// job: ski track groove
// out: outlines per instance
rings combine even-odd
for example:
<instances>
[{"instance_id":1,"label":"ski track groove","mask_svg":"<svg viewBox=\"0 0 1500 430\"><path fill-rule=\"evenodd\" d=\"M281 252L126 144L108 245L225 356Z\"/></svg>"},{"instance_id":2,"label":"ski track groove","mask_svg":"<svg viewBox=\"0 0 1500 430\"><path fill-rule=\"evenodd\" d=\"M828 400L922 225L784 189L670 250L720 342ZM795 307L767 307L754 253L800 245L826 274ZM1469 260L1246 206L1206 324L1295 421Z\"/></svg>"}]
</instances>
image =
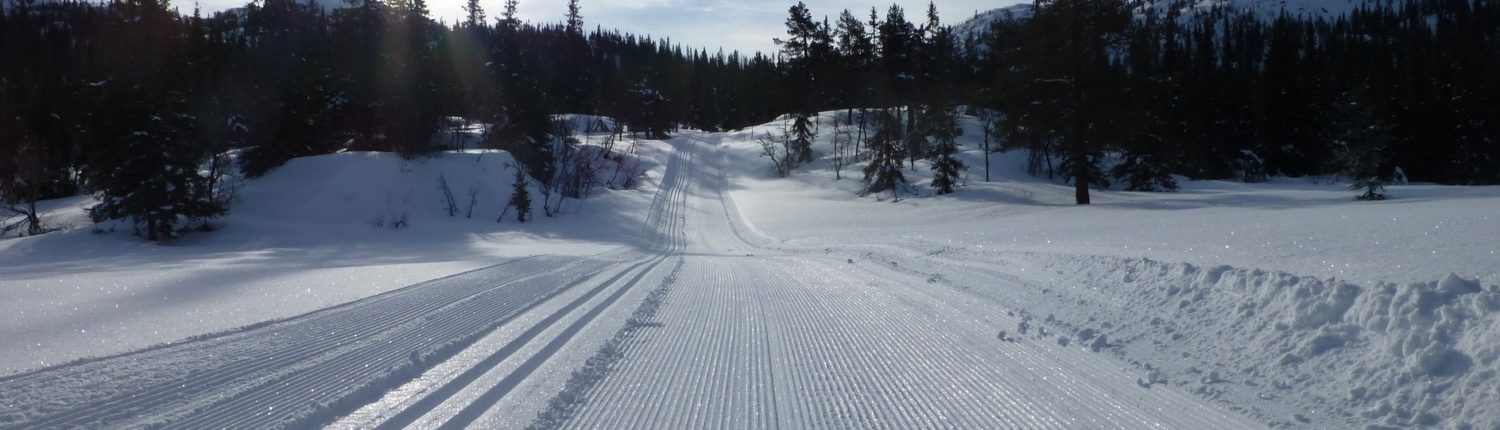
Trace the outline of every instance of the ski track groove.
<instances>
[{"instance_id":1,"label":"ski track groove","mask_svg":"<svg viewBox=\"0 0 1500 430\"><path fill-rule=\"evenodd\" d=\"M540 368L598 316L613 305L643 279L680 251L686 244L684 233L685 202L693 187L692 179L683 179L682 170L691 168L694 159L690 153L687 157L675 151L642 228L642 237L650 237L655 253L646 255L641 262L624 270L537 326L552 327L562 316L569 314L599 293L613 287L615 292L591 307L533 354L528 357L507 375L485 390L437 428L442 429L466 428L474 426L509 393L525 382L527 377Z\"/></svg>"},{"instance_id":2,"label":"ski track groove","mask_svg":"<svg viewBox=\"0 0 1500 430\"><path fill-rule=\"evenodd\" d=\"M436 348L445 342L481 332L488 333L487 325L499 326L529 309L526 305L538 303L550 297L547 292L561 292L568 287L549 290L545 287L553 282L539 280L516 286L538 288L534 296L500 295L497 302L474 299L458 303L440 316L447 320L428 319L428 323L442 327L438 330L408 331L364 347L307 370L318 375L314 378L299 378L289 375L258 390L214 406L215 411L171 424L168 428L263 428L273 426L274 420L294 415L257 414L253 419L236 419L233 414L246 410L274 410L297 405L322 405L344 394L338 387L361 386L358 382L365 382L382 375L406 361L411 351ZM318 393L306 398L289 397L284 394L299 392ZM570 287L582 280L577 277L568 277L579 281L562 283ZM585 272L594 272L590 266ZM593 275L581 275L585 279ZM326 366L332 370L322 371Z\"/></svg>"},{"instance_id":3,"label":"ski track groove","mask_svg":"<svg viewBox=\"0 0 1500 430\"><path fill-rule=\"evenodd\" d=\"M564 316L577 305L561 308L526 330L474 366L464 371L460 375L427 393L418 401L409 405L395 416L388 419L376 428L381 429L390 429L405 428L449 399L458 394L460 390L477 380L484 374L517 352L529 342ZM602 287L597 287L574 301L580 303L593 297ZM614 281L640 264L631 267L616 273L609 282Z\"/></svg>"},{"instance_id":4,"label":"ski track groove","mask_svg":"<svg viewBox=\"0 0 1500 430\"><path fill-rule=\"evenodd\" d=\"M482 269L460 276L447 278L398 291L394 294L372 298L361 304L310 314L304 317L202 342L186 342L169 348L146 352L152 355L190 354L204 350L264 343L267 338L256 334L275 333L271 340L282 339L280 348L247 348L252 354L226 366L219 366L154 383L148 382L150 388L117 392L105 399L89 399L88 404L24 425L29 428L73 427L107 423L112 418L133 415L146 408L189 398L232 381L259 380L286 372L287 365L324 353L346 349L371 336L419 319L426 315L509 282L534 276L530 270L518 271L487 282L469 282L474 285L458 285L477 277L493 276L488 270ZM103 361L81 364L80 369L66 368L32 374L30 378L19 378L4 382L0 386L12 386L44 382L78 370L100 373L118 373L118 369L111 369L108 361L135 360L136 356L124 355Z\"/></svg>"},{"instance_id":5,"label":"ski track groove","mask_svg":"<svg viewBox=\"0 0 1500 430\"><path fill-rule=\"evenodd\" d=\"M655 270L667 258L663 256L636 265L624 271L578 302L581 305L596 294L614 286L615 292L588 310L585 314L568 326L535 354L526 359L517 369L484 392L473 402L443 424L439 429L458 429L470 427L502 398L509 393L560 350L601 313L615 303L622 296L647 275ZM617 282L632 272L636 275L622 285ZM571 313L576 307L570 306L564 313Z\"/></svg>"}]
</instances>

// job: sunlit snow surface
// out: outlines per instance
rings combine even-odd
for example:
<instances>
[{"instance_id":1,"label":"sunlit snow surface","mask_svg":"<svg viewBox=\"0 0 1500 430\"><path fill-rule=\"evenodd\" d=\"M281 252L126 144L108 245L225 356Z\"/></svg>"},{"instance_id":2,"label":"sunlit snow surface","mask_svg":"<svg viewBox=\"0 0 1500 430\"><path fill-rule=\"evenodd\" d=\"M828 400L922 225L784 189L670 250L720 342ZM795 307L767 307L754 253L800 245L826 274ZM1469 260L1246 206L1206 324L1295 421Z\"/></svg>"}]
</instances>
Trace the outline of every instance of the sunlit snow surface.
<instances>
[{"instance_id":1,"label":"sunlit snow surface","mask_svg":"<svg viewBox=\"0 0 1500 430\"><path fill-rule=\"evenodd\" d=\"M956 195L930 197L926 163L918 161L903 199L859 195L859 164L836 180L825 158L777 180L749 130L719 134L685 131L669 142L645 142L639 150L651 169L639 190L608 191L537 224L494 223L510 187L504 154L449 154L415 161L355 152L298 160L248 184L221 229L166 246L145 244L125 231L94 235L77 210L87 199L49 202L50 219L74 230L0 243L0 334L3 371L24 373L0 379L0 427L55 424L259 426L554 428L851 427L1297 427L1500 426L1499 385L1500 279L1500 187L1392 186L1388 202L1359 202L1340 184L1284 177L1262 184L1183 180L1182 193L1096 192L1091 207L1072 206L1072 187L1024 174L1024 154L993 155L991 181L984 182L977 124L967 120L962 139L968 182ZM446 216L435 182L441 174L459 194L480 190L474 218ZM213 332L224 333L142 352L34 371L84 357L115 354ZM394 230L372 222L404 213L411 227ZM406 288L410 284L499 263L494 267ZM815 149L826 157L831 133L822 134ZM174 384L193 388L135 394Z\"/></svg>"}]
</instances>

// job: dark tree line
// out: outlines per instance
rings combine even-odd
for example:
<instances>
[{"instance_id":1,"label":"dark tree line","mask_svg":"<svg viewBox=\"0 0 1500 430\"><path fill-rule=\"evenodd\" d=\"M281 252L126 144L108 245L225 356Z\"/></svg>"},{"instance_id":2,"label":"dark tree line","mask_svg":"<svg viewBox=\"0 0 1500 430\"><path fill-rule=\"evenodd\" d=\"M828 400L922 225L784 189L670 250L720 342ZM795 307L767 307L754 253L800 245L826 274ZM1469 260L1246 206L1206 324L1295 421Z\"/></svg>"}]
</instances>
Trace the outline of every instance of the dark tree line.
<instances>
[{"instance_id":1,"label":"dark tree line","mask_svg":"<svg viewBox=\"0 0 1500 430\"><path fill-rule=\"evenodd\" d=\"M1059 175L1077 184L1080 203L1087 203L1087 190L1116 180L1131 190L1174 190L1171 174L1256 181L1271 175L1340 175L1377 181L1400 166L1411 179L1458 184L1500 183L1500 5L1494 0L1411 0L1336 17L1260 16L1221 8L1178 17L1179 4L1156 8L1120 0L1037 0L1030 18L997 20L988 31L956 38L932 6L914 21L898 6L821 16L800 3L791 8L777 54L709 52L584 25L585 4L570 0L555 24L521 23L511 0L491 19L478 1L468 1L465 21L446 26L431 19L425 0L347 0L347 7L329 11L297 0L263 0L210 16L183 12L162 0L61 1L7 0L0 16L0 193L6 211L25 215L9 227L39 232L33 202L88 191L102 196L97 218L129 218L146 237L170 237L227 209L216 177L221 153L239 148L245 174L258 176L296 157L348 149L390 151L412 158L433 151L442 118L455 117L492 124L486 145L511 151L535 180L550 181L557 168L551 114L586 113L617 117L631 133L660 138L682 127L709 130L740 128L791 114L791 161L811 162L816 113L842 108L846 124L859 124L856 145L870 192L896 191L918 159L931 160L939 193L960 184L954 112L961 105L994 120L984 128L1001 138L998 148L1030 150L1033 174Z\"/></svg>"},{"instance_id":2,"label":"dark tree line","mask_svg":"<svg viewBox=\"0 0 1500 430\"><path fill-rule=\"evenodd\" d=\"M1132 16L1133 5L1107 0L1039 0L1033 19L997 21L988 36L989 54L977 58L981 79L993 79L978 105L991 106L1007 116L1000 121L1008 146L1061 157L1058 174L1104 186L1097 161L1106 151L1120 156L1110 175L1132 190L1174 190L1169 172L1196 178L1231 178L1254 182L1270 176L1343 175L1361 182L1389 177L1398 166L1412 178L1450 184L1492 184L1500 181L1500 3L1491 1L1412 0L1386 7L1365 7L1340 17L1296 17L1283 14L1271 19L1224 9L1208 10L1189 19L1176 15L1183 4L1166 5L1165 12ZM1035 173L1054 170L1046 156L1033 159Z\"/></svg>"}]
</instances>

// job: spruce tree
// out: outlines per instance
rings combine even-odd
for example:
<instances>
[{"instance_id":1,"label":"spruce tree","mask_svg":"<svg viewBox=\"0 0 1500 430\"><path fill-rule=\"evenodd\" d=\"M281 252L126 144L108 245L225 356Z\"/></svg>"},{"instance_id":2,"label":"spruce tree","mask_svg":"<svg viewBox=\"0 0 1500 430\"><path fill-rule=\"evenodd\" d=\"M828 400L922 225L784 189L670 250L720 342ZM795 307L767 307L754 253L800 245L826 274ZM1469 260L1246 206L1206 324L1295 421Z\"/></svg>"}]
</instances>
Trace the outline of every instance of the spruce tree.
<instances>
[{"instance_id":1,"label":"spruce tree","mask_svg":"<svg viewBox=\"0 0 1500 430\"><path fill-rule=\"evenodd\" d=\"M1175 179L1171 176L1170 172L1155 154L1134 152L1127 154L1122 162L1111 169L1111 173L1116 179L1123 181L1125 191L1175 191L1179 188Z\"/></svg>"},{"instance_id":2,"label":"spruce tree","mask_svg":"<svg viewBox=\"0 0 1500 430\"><path fill-rule=\"evenodd\" d=\"M816 136L812 124L812 117L804 113L799 113L794 115L794 120L792 126L793 130L792 150L794 154L794 159L797 164L803 164L812 162L814 158L812 147L813 140Z\"/></svg>"},{"instance_id":3,"label":"spruce tree","mask_svg":"<svg viewBox=\"0 0 1500 430\"><path fill-rule=\"evenodd\" d=\"M1124 86L1118 81L1123 73L1111 61L1110 55L1122 44L1122 36L1132 23L1129 10L1122 0L1039 0L1032 20L1028 24L1020 58L1026 64L1016 72L1023 84L1015 95L1027 105L1024 111L1006 112L1009 116L1023 123L1016 130L1031 134L1041 130L1051 130L1033 138L1061 141L1065 159L1062 167L1075 186L1075 203L1090 204L1089 187L1108 183L1100 174L1097 160L1108 139L1119 134L1118 106L1122 98L1120 91Z\"/></svg>"},{"instance_id":4,"label":"spruce tree","mask_svg":"<svg viewBox=\"0 0 1500 430\"><path fill-rule=\"evenodd\" d=\"M517 221L522 223L526 222L530 219L531 209L531 201L528 189L528 179L523 166L517 165L515 170L515 174L511 196L508 204L517 209Z\"/></svg>"},{"instance_id":5,"label":"spruce tree","mask_svg":"<svg viewBox=\"0 0 1500 430\"><path fill-rule=\"evenodd\" d=\"M105 172L97 185L102 192L101 202L89 210L94 221L129 219L149 241L171 240L180 236L186 224L194 220L222 215L227 209L214 198L208 179L198 173L202 152L193 146L191 120L187 115L173 112L170 106L146 102L137 105L138 113L126 115L133 130L119 136L117 158ZM145 96L144 100L149 101L155 96Z\"/></svg>"},{"instance_id":6,"label":"spruce tree","mask_svg":"<svg viewBox=\"0 0 1500 430\"><path fill-rule=\"evenodd\" d=\"M479 0L467 0L463 8L466 13L466 17L463 25L470 28L477 28L486 24L486 14Z\"/></svg>"},{"instance_id":7,"label":"spruce tree","mask_svg":"<svg viewBox=\"0 0 1500 430\"><path fill-rule=\"evenodd\" d=\"M583 22L581 12L581 8L579 4L579 0L569 0L567 8L566 21L566 28L569 33L579 35L583 35Z\"/></svg>"},{"instance_id":8,"label":"spruce tree","mask_svg":"<svg viewBox=\"0 0 1500 430\"><path fill-rule=\"evenodd\" d=\"M1350 190L1363 190L1357 199L1362 200L1385 200L1384 190L1386 183L1386 176L1381 171L1387 161L1391 137L1389 128L1373 109L1360 96L1346 96L1339 125L1342 130L1334 141L1337 159L1341 167L1340 173L1351 178Z\"/></svg>"},{"instance_id":9,"label":"spruce tree","mask_svg":"<svg viewBox=\"0 0 1500 430\"><path fill-rule=\"evenodd\" d=\"M504 8L501 16L498 20L499 26L508 30L514 31L518 28L520 23L518 15L518 4L519 0L506 0L504 4Z\"/></svg>"},{"instance_id":10,"label":"spruce tree","mask_svg":"<svg viewBox=\"0 0 1500 430\"><path fill-rule=\"evenodd\" d=\"M868 142L872 158L863 170L867 193L874 194L890 190L893 200L898 198L899 187L907 182L901 170L903 155L900 148L901 122L896 115L888 110L883 110L877 119L876 130Z\"/></svg>"},{"instance_id":11,"label":"spruce tree","mask_svg":"<svg viewBox=\"0 0 1500 430\"><path fill-rule=\"evenodd\" d=\"M931 185L939 195L953 193L961 180L961 174L966 168L963 162L954 157L958 150L956 139L958 135L958 125L954 110L950 108L936 108L930 117L929 122L930 132L934 142L930 158L932 163L933 177Z\"/></svg>"}]
</instances>

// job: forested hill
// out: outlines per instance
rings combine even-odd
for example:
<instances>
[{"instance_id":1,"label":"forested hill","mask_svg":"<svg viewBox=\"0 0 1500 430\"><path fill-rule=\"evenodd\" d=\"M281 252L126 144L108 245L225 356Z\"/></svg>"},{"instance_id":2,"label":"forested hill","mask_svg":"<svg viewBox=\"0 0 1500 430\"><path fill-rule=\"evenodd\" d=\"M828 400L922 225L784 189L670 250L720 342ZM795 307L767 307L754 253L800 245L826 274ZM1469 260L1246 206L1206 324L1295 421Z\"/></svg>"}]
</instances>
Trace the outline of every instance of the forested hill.
<instances>
[{"instance_id":1,"label":"forested hill","mask_svg":"<svg viewBox=\"0 0 1500 430\"><path fill-rule=\"evenodd\" d=\"M1500 183L1500 6L1495 0L1409 0L1398 7L1373 5L1334 15L1248 13L1231 8L1197 8L1190 17L1171 7L1159 14L1134 14L1143 4L1113 0L1047 0L1036 3L1028 20L996 20L983 30L955 33L933 8L910 15L899 7L853 11L813 11L800 4L791 6L785 34L775 34L782 51L763 55L704 51L587 26L579 1L569 1L564 23L521 23L515 17L515 0L491 14L471 0L467 20L447 27L432 20L423 0L362 0L332 11L291 0L265 0L210 17L156 0L118 0L104 3L13 1L0 16L0 194L10 204L86 191L124 198L148 183L188 201L204 180L194 168L231 148L245 148L241 166L253 177L292 158L349 149L392 151L411 158L433 150L431 137L445 116L496 124L487 144L511 151L541 181L549 170L553 113L586 113L617 117L633 132L660 137L680 127L720 130L834 109L907 107L896 139L910 158L929 155L933 113L965 106L990 118L1006 149L1031 150L1039 164L1059 157L1062 176L1098 186L1112 178L1134 189L1157 189L1167 174L1256 181L1269 175L1389 175L1399 166L1414 180L1461 184ZM1124 160L1124 171L1100 172L1105 158ZM217 209L207 204L193 211L210 217Z\"/></svg>"}]
</instances>

